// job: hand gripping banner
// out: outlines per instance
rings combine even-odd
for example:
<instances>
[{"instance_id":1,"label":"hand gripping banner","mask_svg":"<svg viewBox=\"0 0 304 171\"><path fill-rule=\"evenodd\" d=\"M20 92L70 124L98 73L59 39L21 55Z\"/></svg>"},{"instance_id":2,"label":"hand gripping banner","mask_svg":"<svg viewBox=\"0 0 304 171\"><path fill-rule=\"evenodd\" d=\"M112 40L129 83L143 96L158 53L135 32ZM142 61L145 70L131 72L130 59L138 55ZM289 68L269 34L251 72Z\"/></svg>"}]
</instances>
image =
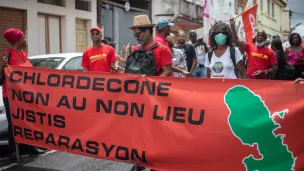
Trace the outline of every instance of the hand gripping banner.
<instances>
[{"instance_id":1,"label":"hand gripping banner","mask_svg":"<svg viewBox=\"0 0 304 171\"><path fill-rule=\"evenodd\" d=\"M304 85L291 82L259 80L236 80L154 77L144 77L136 75L89 72L78 72L9 66L6 71L14 135L16 142L97 158L132 163L163 171L194 171L251 170L284 171L304 169Z\"/></svg>"}]
</instances>

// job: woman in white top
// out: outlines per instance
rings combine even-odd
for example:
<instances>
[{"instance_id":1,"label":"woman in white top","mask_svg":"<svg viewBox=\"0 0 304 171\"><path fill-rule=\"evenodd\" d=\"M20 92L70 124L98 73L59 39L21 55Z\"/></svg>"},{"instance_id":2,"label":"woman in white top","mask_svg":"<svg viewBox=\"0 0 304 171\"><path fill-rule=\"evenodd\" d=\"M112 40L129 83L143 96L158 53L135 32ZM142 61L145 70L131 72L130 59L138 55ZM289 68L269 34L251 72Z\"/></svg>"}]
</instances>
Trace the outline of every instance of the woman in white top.
<instances>
[{"instance_id":1,"label":"woman in white top","mask_svg":"<svg viewBox=\"0 0 304 171\"><path fill-rule=\"evenodd\" d=\"M242 56L238 48L232 46L232 33L230 27L226 24L221 22L217 22L210 31L209 36L210 44L212 49L207 56L207 58L205 61L205 65L207 69L207 77L210 78L238 79L236 78L244 79L246 78L246 74Z\"/></svg>"}]
</instances>

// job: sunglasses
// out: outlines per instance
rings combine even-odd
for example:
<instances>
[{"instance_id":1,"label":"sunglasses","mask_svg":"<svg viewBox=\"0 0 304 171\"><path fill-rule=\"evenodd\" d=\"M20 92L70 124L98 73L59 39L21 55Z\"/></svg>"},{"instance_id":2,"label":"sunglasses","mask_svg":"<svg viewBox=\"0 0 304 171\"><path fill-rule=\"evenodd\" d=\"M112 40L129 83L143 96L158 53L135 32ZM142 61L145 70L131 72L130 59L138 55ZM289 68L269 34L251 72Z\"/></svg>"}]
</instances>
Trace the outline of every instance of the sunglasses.
<instances>
[{"instance_id":1,"label":"sunglasses","mask_svg":"<svg viewBox=\"0 0 304 171\"><path fill-rule=\"evenodd\" d=\"M91 33L91 36L97 36L101 34L102 33Z\"/></svg>"},{"instance_id":2,"label":"sunglasses","mask_svg":"<svg viewBox=\"0 0 304 171\"><path fill-rule=\"evenodd\" d=\"M140 36L140 34L144 32L145 31L139 31L141 32L134 33L134 37L136 38Z\"/></svg>"}]
</instances>

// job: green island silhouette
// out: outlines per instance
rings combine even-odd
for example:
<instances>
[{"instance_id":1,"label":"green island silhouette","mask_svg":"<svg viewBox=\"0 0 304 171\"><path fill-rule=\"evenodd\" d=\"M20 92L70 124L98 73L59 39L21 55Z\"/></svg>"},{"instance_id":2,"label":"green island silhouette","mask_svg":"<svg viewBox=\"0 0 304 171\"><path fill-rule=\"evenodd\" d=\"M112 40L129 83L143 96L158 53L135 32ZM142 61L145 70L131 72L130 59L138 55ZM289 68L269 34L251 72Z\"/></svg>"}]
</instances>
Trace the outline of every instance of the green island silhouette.
<instances>
[{"instance_id":1,"label":"green island silhouette","mask_svg":"<svg viewBox=\"0 0 304 171\"><path fill-rule=\"evenodd\" d=\"M243 159L243 163L246 167L248 171L293 171L296 159L288 149L287 145L283 143L284 134L275 135L274 131L281 127L278 123L274 121L274 117L277 116L283 119L288 110L276 113L271 118L270 112L261 97L255 94L249 89L243 86L237 86L230 89L226 94L224 99L227 106L230 111L230 114L228 120L231 130L236 137L241 141L243 145L247 145L253 147L256 145L259 153L262 157L260 158L255 158L252 153Z\"/></svg>"}]
</instances>

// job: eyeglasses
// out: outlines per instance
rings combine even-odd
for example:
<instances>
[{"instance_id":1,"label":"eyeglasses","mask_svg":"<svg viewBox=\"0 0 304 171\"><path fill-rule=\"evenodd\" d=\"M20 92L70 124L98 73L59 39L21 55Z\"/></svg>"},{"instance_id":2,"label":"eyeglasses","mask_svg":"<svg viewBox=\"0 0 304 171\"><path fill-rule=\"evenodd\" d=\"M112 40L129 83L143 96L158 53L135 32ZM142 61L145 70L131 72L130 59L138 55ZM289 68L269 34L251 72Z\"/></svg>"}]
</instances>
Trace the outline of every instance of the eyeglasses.
<instances>
[{"instance_id":1,"label":"eyeglasses","mask_svg":"<svg viewBox=\"0 0 304 171\"><path fill-rule=\"evenodd\" d=\"M145 31L141 31L137 33L134 33L134 37L136 38L140 36L140 34L144 32Z\"/></svg>"}]
</instances>

